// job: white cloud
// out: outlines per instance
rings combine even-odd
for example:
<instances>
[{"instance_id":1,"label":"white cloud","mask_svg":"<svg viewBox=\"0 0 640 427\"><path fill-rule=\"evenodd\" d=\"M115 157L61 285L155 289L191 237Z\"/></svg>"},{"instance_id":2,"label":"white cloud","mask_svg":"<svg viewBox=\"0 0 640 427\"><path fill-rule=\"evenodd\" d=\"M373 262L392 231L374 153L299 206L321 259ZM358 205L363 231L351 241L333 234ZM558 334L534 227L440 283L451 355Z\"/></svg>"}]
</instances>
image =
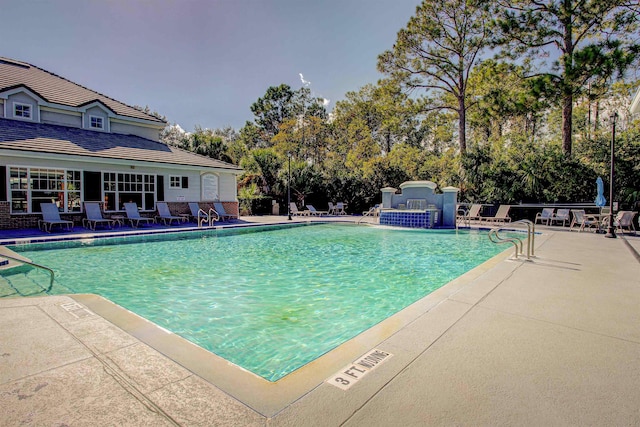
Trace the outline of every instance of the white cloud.
<instances>
[{"instance_id":1,"label":"white cloud","mask_svg":"<svg viewBox=\"0 0 640 427\"><path fill-rule=\"evenodd\" d=\"M311 84L311 82L305 80L302 73L299 73L300 79L303 85L306 86L310 86Z\"/></svg>"}]
</instances>

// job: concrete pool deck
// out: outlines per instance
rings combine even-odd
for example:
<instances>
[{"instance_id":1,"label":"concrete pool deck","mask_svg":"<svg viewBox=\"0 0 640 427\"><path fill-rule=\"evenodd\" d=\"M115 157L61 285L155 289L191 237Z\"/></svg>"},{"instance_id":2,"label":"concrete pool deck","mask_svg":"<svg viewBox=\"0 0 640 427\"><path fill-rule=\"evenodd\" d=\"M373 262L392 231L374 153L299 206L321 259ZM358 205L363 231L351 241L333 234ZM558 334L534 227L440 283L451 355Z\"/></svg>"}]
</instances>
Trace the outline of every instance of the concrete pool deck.
<instances>
[{"instance_id":1,"label":"concrete pool deck","mask_svg":"<svg viewBox=\"0 0 640 427\"><path fill-rule=\"evenodd\" d=\"M536 239L536 256L532 262L510 261L511 249L437 291L428 304L413 308L412 321L370 347L393 355L345 391L326 382L350 363L339 364L284 406L263 405L233 397L253 394L251 390L224 390L145 343L145 332L130 333L68 296L0 299L0 425L267 425L271 426L504 425L640 425L640 263L635 252L640 251L640 236L606 239L602 235L539 227L543 234ZM263 223L282 221L282 217L257 217ZM275 392L263 391L265 400L270 400Z\"/></svg>"}]
</instances>

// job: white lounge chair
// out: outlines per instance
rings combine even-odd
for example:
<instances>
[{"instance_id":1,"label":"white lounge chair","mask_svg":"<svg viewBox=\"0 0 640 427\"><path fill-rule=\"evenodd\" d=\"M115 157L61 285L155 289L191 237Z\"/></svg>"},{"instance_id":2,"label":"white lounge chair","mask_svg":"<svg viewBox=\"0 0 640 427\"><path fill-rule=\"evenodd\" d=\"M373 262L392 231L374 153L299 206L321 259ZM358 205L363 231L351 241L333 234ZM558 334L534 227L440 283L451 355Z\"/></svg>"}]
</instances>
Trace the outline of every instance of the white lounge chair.
<instances>
[{"instance_id":1,"label":"white lounge chair","mask_svg":"<svg viewBox=\"0 0 640 427\"><path fill-rule=\"evenodd\" d=\"M55 203L40 203L43 219L38 221L38 225L40 229L49 233L51 232L54 225L59 225L60 228L65 227L70 232L73 225L73 221L62 220L60 217L58 208Z\"/></svg>"},{"instance_id":2,"label":"white lounge chair","mask_svg":"<svg viewBox=\"0 0 640 427\"><path fill-rule=\"evenodd\" d=\"M616 215L614 219L614 226L617 232L624 233L625 229L634 234L636 233L634 222L636 212L632 211L619 211ZM603 218L602 223L602 228L608 228L609 222L609 216Z\"/></svg>"},{"instance_id":3,"label":"white lounge chair","mask_svg":"<svg viewBox=\"0 0 640 427\"><path fill-rule=\"evenodd\" d=\"M507 215L510 209L510 205L500 205L494 217L481 217L481 220L484 220L488 222L496 222L503 223L510 222L511 218Z\"/></svg>"},{"instance_id":4,"label":"white lounge chair","mask_svg":"<svg viewBox=\"0 0 640 427\"><path fill-rule=\"evenodd\" d=\"M235 217L236 216L226 213L226 212L222 203L218 202L214 202L214 208L219 218L224 221L224 220L229 219L234 219Z\"/></svg>"},{"instance_id":5,"label":"white lounge chair","mask_svg":"<svg viewBox=\"0 0 640 427\"><path fill-rule=\"evenodd\" d=\"M481 219L480 212L482 205L480 204L472 204L468 211L464 213L464 210L460 209L458 210L456 218L457 221L461 221L464 223L470 224L470 221L476 221Z\"/></svg>"},{"instance_id":6,"label":"white lounge chair","mask_svg":"<svg viewBox=\"0 0 640 427\"><path fill-rule=\"evenodd\" d=\"M312 216L317 216L328 215L329 212L327 211L317 211L313 205L306 205L307 208Z\"/></svg>"},{"instance_id":7,"label":"white lounge chair","mask_svg":"<svg viewBox=\"0 0 640 427\"><path fill-rule=\"evenodd\" d=\"M83 226L90 229L95 231L97 225L104 224L111 228L112 228L116 220L104 218L102 215L99 202L84 202L86 218L83 218Z\"/></svg>"},{"instance_id":8,"label":"white lounge chair","mask_svg":"<svg viewBox=\"0 0 640 427\"><path fill-rule=\"evenodd\" d=\"M535 217L534 223L538 223L539 220L542 223L546 222L546 225L549 225L550 222L553 217L555 209L556 208L543 208L542 212L538 212Z\"/></svg>"},{"instance_id":9,"label":"white lounge chair","mask_svg":"<svg viewBox=\"0 0 640 427\"><path fill-rule=\"evenodd\" d=\"M295 202L290 202L289 207L290 212L292 216L306 216L310 215L310 211L307 210L303 211L299 211Z\"/></svg>"},{"instance_id":10,"label":"white lounge chair","mask_svg":"<svg viewBox=\"0 0 640 427\"><path fill-rule=\"evenodd\" d=\"M565 222L569 222L570 220L570 209L558 209L557 213L553 215L550 219L550 225L553 225L554 222L558 222L562 221L562 226L564 227L565 226Z\"/></svg>"},{"instance_id":11,"label":"white lounge chair","mask_svg":"<svg viewBox=\"0 0 640 427\"><path fill-rule=\"evenodd\" d=\"M161 219L165 225L171 225L173 221L176 221L176 224L186 221L186 217L176 216L172 215L166 202L156 202L156 206L158 213L155 219Z\"/></svg>"},{"instance_id":12,"label":"white lounge chair","mask_svg":"<svg viewBox=\"0 0 640 427\"><path fill-rule=\"evenodd\" d=\"M137 228L141 222L148 224L155 223L155 218L142 217L140 214L136 203L132 202L128 203L124 203L125 210L127 218L133 228Z\"/></svg>"},{"instance_id":13,"label":"white lounge chair","mask_svg":"<svg viewBox=\"0 0 640 427\"><path fill-rule=\"evenodd\" d=\"M586 214L584 210L571 210L573 217L572 221L570 225L570 231L572 231L574 226L579 226L579 232L583 231L586 226L590 228L594 227L597 229L599 228L599 224L598 220L594 217Z\"/></svg>"}]
</instances>

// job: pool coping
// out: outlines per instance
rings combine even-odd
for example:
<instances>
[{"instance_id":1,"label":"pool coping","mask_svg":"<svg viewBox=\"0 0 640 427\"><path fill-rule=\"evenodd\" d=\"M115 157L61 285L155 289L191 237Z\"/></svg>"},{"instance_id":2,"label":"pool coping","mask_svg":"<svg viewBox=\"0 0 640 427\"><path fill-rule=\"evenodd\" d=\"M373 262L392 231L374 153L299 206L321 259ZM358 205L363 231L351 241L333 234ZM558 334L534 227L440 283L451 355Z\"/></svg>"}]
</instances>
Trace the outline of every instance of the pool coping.
<instances>
[{"instance_id":1,"label":"pool coping","mask_svg":"<svg viewBox=\"0 0 640 427\"><path fill-rule=\"evenodd\" d=\"M298 400L324 384L342 369L373 349L377 348L411 324L428 315L443 302L475 283L486 273L511 256L511 247L505 250L398 312L279 380L271 382L209 351L98 295L92 294L71 294L67 295L85 306L92 311L193 373L197 375L259 413L267 417L273 417ZM401 360L392 361L387 364L402 369ZM519 260L510 265L514 268L523 261ZM536 246L545 239L536 239ZM478 298L485 297L481 290Z\"/></svg>"}]
</instances>

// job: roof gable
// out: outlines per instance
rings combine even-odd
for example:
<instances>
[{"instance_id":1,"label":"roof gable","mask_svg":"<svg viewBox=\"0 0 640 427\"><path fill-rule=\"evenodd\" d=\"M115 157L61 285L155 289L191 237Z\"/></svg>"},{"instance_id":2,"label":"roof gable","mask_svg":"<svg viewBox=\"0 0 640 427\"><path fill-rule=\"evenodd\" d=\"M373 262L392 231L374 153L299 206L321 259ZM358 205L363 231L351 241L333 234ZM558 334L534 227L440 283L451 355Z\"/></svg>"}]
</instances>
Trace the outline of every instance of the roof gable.
<instances>
[{"instance_id":1,"label":"roof gable","mask_svg":"<svg viewBox=\"0 0 640 427\"><path fill-rule=\"evenodd\" d=\"M167 123L156 117L77 84L55 74L30 64L6 58L0 57L0 93L22 87L26 88L48 103L58 104L63 106L80 108L93 102L98 101L117 115L163 125Z\"/></svg>"}]
</instances>

